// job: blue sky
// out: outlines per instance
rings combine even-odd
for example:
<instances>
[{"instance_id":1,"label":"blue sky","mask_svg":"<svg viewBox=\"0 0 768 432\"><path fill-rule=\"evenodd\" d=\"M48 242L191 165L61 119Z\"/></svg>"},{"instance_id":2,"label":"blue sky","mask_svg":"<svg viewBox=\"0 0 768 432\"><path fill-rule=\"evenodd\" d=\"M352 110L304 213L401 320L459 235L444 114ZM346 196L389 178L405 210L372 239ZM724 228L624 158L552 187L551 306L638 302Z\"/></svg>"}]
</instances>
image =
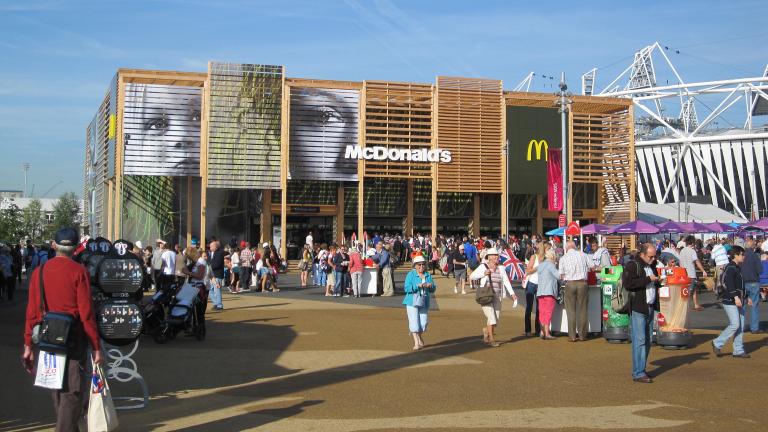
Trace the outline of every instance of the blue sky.
<instances>
[{"instance_id":1,"label":"blue sky","mask_svg":"<svg viewBox=\"0 0 768 432\"><path fill-rule=\"evenodd\" d=\"M565 2L465 1L273 1L180 0L132 1L70 1L0 0L0 167L0 189L23 189L22 161L31 162L29 181L38 196L61 181L48 195L55 196L69 190L82 194L84 133L117 67L204 71L208 60L286 65L287 76L325 79L433 82L436 75L500 78L510 90L531 71L554 77L565 71L570 88L579 91L581 74L598 66L598 83L606 84L628 65L634 51L657 40L670 48L673 62L687 81L759 76L768 61L768 30L764 25L765 1ZM553 81L538 79L530 90L550 92Z\"/></svg>"}]
</instances>

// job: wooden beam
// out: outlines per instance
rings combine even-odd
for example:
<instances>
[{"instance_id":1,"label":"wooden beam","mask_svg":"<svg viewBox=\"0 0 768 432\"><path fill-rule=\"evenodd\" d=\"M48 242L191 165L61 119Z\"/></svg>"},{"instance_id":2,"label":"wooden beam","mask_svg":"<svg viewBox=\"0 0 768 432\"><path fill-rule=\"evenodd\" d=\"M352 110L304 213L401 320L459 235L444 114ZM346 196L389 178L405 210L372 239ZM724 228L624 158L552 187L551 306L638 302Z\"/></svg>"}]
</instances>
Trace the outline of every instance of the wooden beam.
<instances>
[{"instance_id":1,"label":"wooden beam","mask_svg":"<svg viewBox=\"0 0 768 432\"><path fill-rule=\"evenodd\" d=\"M192 235L192 177L187 175L186 196L187 201L186 216L186 244L191 245ZM200 239L201 244L204 247L206 243L204 237Z\"/></svg>"},{"instance_id":2,"label":"wooden beam","mask_svg":"<svg viewBox=\"0 0 768 432\"><path fill-rule=\"evenodd\" d=\"M480 237L480 194L476 192L477 193L473 193L473 211L471 221L471 226L470 235L474 237Z\"/></svg>"},{"instance_id":3,"label":"wooden beam","mask_svg":"<svg viewBox=\"0 0 768 432\"><path fill-rule=\"evenodd\" d=\"M124 160L124 137L122 124L124 115L125 87L125 82L122 76L118 75L117 108L116 115L115 158L115 227L112 240L122 238L122 224L123 202L124 198L123 194Z\"/></svg>"},{"instance_id":4,"label":"wooden beam","mask_svg":"<svg viewBox=\"0 0 768 432\"><path fill-rule=\"evenodd\" d=\"M114 240L114 227L113 223L114 205L114 190L113 179L109 179L106 184L107 194L107 205L106 209L107 215L107 239Z\"/></svg>"},{"instance_id":5,"label":"wooden beam","mask_svg":"<svg viewBox=\"0 0 768 432\"><path fill-rule=\"evenodd\" d=\"M406 208L407 208L405 222L404 231L404 235L409 236L413 236L414 232L414 185L412 179L408 179L406 182L406 201L407 199Z\"/></svg>"},{"instance_id":6,"label":"wooden beam","mask_svg":"<svg viewBox=\"0 0 768 432\"><path fill-rule=\"evenodd\" d=\"M544 200L542 194L536 194L536 225L533 233L539 233L543 235L544 234L543 223Z\"/></svg>"},{"instance_id":7,"label":"wooden beam","mask_svg":"<svg viewBox=\"0 0 768 432\"><path fill-rule=\"evenodd\" d=\"M628 136L629 140L628 144L628 154L630 162L629 179L629 217L630 221L636 220L637 207L636 198L636 191L635 150L634 110L634 106L630 105L627 113L629 128L629 132ZM636 249L636 236L632 235L630 242L630 247L632 250Z\"/></svg>"},{"instance_id":8,"label":"wooden beam","mask_svg":"<svg viewBox=\"0 0 768 432\"><path fill-rule=\"evenodd\" d=\"M331 80L311 79L297 78L286 78L287 85L293 87L314 88L359 90L363 88L363 82Z\"/></svg>"},{"instance_id":9,"label":"wooden beam","mask_svg":"<svg viewBox=\"0 0 768 432\"><path fill-rule=\"evenodd\" d=\"M567 210L566 219L569 224L573 219L573 180L574 176L573 169L573 160L574 162L573 151L574 147L573 142L573 111L569 109L568 114L567 127L568 131L567 146L567 151L566 153L567 161L564 162L568 164L567 173L567 180L568 184L567 193ZM567 143L563 143L564 146Z\"/></svg>"},{"instance_id":10,"label":"wooden beam","mask_svg":"<svg viewBox=\"0 0 768 432\"><path fill-rule=\"evenodd\" d=\"M336 217L336 231L335 235L337 239L341 242L344 238L344 233L345 215L344 213L345 203L344 184L340 181L337 186L337 194Z\"/></svg>"},{"instance_id":11,"label":"wooden beam","mask_svg":"<svg viewBox=\"0 0 768 432\"><path fill-rule=\"evenodd\" d=\"M201 104L200 165L201 184L200 201L200 237L201 241L205 241L206 237L207 219L206 221L207 201L208 175L209 139L209 134L210 112L211 108L210 99L211 88L209 74L204 81L203 90L203 95ZM209 73L211 69L211 64L209 61L208 66Z\"/></svg>"},{"instance_id":12,"label":"wooden beam","mask_svg":"<svg viewBox=\"0 0 768 432\"><path fill-rule=\"evenodd\" d=\"M283 66L282 82L282 101L281 108L282 112L281 119L281 160L280 179L282 192L281 195L281 237L280 254L284 259L287 255L287 216L288 210L287 206L288 190L288 170L290 131L290 86L286 85L285 78L285 69Z\"/></svg>"},{"instance_id":13,"label":"wooden beam","mask_svg":"<svg viewBox=\"0 0 768 432\"><path fill-rule=\"evenodd\" d=\"M364 180L366 168L366 160L360 159L357 166L358 188L357 213L357 237L359 241L363 241L364 221ZM363 82L363 89L360 93L360 97L358 121L358 145L364 149L366 143L365 136L366 113L367 93L367 83Z\"/></svg>"},{"instance_id":14,"label":"wooden beam","mask_svg":"<svg viewBox=\"0 0 768 432\"><path fill-rule=\"evenodd\" d=\"M272 217L273 213L272 194L272 190L266 189L262 191L262 211L260 217L261 232L260 233L260 244L267 242L272 242Z\"/></svg>"},{"instance_id":15,"label":"wooden beam","mask_svg":"<svg viewBox=\"0 0 768 432\"><path fill-rule=\"evenodd\" d=\"M507 142L506 131L506 107L503 96L500 100L500 108L502 115L501 154L501 180L502 184L501 195L501 230L502 238L506 241L509 234L509 222L508 209L509 205L508 186Z\"/></svg>"}]
</instances>

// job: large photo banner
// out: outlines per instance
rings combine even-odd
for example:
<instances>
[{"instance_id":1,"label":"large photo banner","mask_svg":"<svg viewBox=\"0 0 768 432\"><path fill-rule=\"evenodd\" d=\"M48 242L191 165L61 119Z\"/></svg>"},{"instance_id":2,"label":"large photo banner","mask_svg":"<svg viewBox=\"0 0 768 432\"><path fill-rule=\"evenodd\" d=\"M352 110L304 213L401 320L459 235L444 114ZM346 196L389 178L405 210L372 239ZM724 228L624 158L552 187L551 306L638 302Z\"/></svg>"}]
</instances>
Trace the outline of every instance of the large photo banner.
<instances>
[{"instance_id":1,"label":"large photo banner","mask_svg":"<svg viewBox=\"0 0 768 432\"><path fill-rule=\"evenodd\" d=\"M127 83L125 93L125 111L123 128L125 149L125 163L124 174L129 175L174 176L200 176L200 133L202 89L198 87Z\"/></svg>"},{"instance_id":2,"label":"large photo banner","mask_svg":"<svg viewBox=\"0 0 768 432\"><path fill-rule=\"evenodd\" d=\"M359 91L352 90L291 87L289 179L343 181L357 181L357 160L345 157L346 145L358 145Z\"/></svg>"}]
</instances>

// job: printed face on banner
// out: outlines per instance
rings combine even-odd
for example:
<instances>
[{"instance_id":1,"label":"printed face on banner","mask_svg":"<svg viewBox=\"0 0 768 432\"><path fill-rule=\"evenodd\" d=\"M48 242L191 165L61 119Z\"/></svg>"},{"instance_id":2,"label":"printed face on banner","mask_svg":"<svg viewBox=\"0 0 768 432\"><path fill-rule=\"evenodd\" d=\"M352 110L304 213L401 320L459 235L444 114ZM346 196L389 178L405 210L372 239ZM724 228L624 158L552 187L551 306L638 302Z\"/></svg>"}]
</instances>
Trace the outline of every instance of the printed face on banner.
<instances>
[{"instance_id":1,"label":"printed face on banner","mask_svg":"<svg viewBox=\"0 0 768 432\"><path fill-rule=\"evenodd\" d=\"M509 142L508 153L508 190L510 194L547 194L547 170L549 150L561 148L561 118L556 108L543 108L508 106L507 111L507 138Z\"/></svg>"},{"instance_id":2,"label":"printed face on banner","mask_svg":"<svg viewBox=\"0 0 768 432\"><path fill-rule=\"evenodd\" d=\"M347 145L356 145L358 141L359 92L355 90L300 88L296 87L291 89L291 100L290 170L289 174L291 179L357 181L357 161L345 158L345 150Z\"/></svg>"},{"instance_id":3,"label":"printed face on banner","mask_svg":"<svg viewBox=\"0 0 768 432\"><path fill-rule=\"evenodd\" d=\"M199 176L200 152L200 127L202 90L198 87L127 83L126 87L124 125L125 159L125 175L180 176Z\"/></svg>"}]
</instances>

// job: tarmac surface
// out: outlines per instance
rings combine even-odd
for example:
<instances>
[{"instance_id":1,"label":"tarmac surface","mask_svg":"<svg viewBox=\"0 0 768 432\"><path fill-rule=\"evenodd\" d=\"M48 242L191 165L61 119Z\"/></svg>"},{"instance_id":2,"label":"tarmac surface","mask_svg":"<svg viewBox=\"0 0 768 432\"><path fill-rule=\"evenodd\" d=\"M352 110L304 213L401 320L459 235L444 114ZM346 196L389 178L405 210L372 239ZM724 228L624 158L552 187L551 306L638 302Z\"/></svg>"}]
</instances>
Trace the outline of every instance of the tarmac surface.
<instances>
[{"instance_id":1,"label":"tarmac surface","mask_svg":"<svg viewBox=\"0 0 768 432\"><path fill-rule=\"evenodd\" d=\"M708 343L726 325L727 319L710 294L704 294L705 312L692 312L693 346L686 350L670 351L652 347L648 369L654 384L632 383L630 345L608 343L600 337L572 344L564 336L550 342L523 336L523 298L518 309L506 300L497 336L504 344L494 349L481 343L482 314L471 295L454 294L451 280L437 276L439 287L425 339L426 349L414 353L401 298L326 298L319 287L299 288L297 275L282 276L280 293L224 294L224 311L208 311L206 341L180 336L162 346L143 336L132 359L148 385L150 400L146 408L119 411L120 431L345 431L546 430L669 430L674 431L767 430L765 397L768 383L768 348L765 335L745 334L745 345L752 359L715 358ZM0 367L5 372L0 391L0 431L52 430L54 420L49 393L32 386L33 376L26 374L20 364L25 291L13 303L0 303ZM115 397L142 394L136 382L109 381ZM396 281L401 285L404 273L396 272ZM723 351L730 354L730 343Z\"/></svg>"}]
</instances>

